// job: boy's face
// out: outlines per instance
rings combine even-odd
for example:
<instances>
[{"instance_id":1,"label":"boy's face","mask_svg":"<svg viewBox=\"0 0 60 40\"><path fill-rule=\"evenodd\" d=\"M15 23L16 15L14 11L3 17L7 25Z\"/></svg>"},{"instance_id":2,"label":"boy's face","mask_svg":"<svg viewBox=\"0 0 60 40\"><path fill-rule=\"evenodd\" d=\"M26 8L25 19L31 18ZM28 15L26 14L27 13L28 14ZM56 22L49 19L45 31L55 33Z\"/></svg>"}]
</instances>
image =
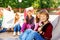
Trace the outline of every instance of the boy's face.
<instances>
[{"instance_id":1,"label":"boy's face","mask_svg":"<svg viewBox=\"0 0 60 40\"><path fill-rule=\"evenodd\" d=\"M47 16L44 14L40 14L40 21L45 22L47 20Z\"/></svg>"}]
</instances>

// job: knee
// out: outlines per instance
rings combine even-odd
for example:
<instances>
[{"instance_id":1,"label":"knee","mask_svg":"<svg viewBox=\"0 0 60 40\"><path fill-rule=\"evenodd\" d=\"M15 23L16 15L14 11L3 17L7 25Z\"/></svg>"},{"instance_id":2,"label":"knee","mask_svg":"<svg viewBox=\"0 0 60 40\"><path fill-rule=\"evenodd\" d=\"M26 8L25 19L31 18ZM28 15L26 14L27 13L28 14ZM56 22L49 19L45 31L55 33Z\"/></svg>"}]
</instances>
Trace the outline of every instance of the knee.
<instances>
[{"instance_id":1,"label":"knee","mask_svg":"<svg viewBox=\"0 0 60 40\"><path fill-rule=\"evenodd\" d=\"M13 28L16 29L16 26Z\"/></svg>"},{"instance_id":2,"label":"knee","mask_svg":"<svg viewBox=\"0 0 60 40\"><path fill-rule=\"evenodd\" d=\"M28 29L24 32L31 33L32 31L32 29Z\"/></svg>"},{"instance_id":3,"label":"knee","mask_svg":"<svg viewBox=\"0 0 60 40\"><path fill-rule=\"evenodd\" d=\"M18 29L22 30L21 29L21 26L19 25L18 24Z\"/></svg>"}]
</instances>

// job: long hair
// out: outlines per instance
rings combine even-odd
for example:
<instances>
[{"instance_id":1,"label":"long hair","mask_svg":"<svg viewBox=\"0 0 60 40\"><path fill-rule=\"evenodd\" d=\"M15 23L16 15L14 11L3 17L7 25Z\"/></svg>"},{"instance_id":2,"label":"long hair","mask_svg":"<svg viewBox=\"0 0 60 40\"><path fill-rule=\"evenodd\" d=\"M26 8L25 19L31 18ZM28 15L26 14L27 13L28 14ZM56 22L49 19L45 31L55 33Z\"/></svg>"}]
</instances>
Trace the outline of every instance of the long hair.
<instances>
[{"instance_id":1,"label":"long hair","mask_svg":"<svg viewBox=\"0 0 60 40\"><path fill-rule=\"evenodd\" d=\"M20 18L18 12L16 12L14 22L15 24L19 19ZM17 15L17 19L16 17Z\"/></svg>"},{"instance_id":2,"label":"long hair","mask_svg":"<svg viewBox=\"0 0 60 40\"><path fill-rule=\"evenodd\" d=\"M36 14L36 22L37 24L40 20Z\"/></svg>"}]
</instances>

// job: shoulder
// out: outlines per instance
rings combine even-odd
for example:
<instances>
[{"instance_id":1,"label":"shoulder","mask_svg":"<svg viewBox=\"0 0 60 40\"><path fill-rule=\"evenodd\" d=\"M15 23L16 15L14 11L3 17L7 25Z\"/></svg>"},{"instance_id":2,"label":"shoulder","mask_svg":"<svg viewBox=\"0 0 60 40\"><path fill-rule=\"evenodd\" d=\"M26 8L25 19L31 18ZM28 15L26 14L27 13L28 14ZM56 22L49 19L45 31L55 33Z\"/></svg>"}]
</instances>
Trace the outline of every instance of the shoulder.
<instances>
[{"instance_id":1,"label":"shoulder","mask_svg":"<svg viewBox=\"0 0 60 40\"><path fill-rule=\"evenodd\" d=\"M52 30L53 26L49 21L48 26L47 28L51 28Z\"/></svg>"},{"instance_id":2,"label":"shoulder","mask_svg":"<svg viewBox=\"0 0 60 40\"><path fill-rule=\"evenodd\" d=\"M49 25L53 27L53 26L49 21Z\"/></svg>"}]
</instances>

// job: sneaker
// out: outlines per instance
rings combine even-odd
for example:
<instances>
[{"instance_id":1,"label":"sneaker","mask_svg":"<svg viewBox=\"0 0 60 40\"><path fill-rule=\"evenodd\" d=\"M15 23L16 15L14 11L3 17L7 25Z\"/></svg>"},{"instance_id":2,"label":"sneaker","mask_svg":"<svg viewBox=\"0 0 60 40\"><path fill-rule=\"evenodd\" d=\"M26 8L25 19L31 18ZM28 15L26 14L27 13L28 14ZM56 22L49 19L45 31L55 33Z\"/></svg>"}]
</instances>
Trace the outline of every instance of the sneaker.
<instances>
[{"instance_id":1,"label":"sneaker","mask_svg":"<svg viewBox=\"0 0 60 40\"><path fill-rule=\"evenodd\" d=\"M16 32L14 32L13 34L15 37L16 33Z\"/></svg>"},{"instance_id":2,"label":"sneaker","mask_svg":"<svg viewBox=\"0 0 60 40\"><path fill-rule=\"evenodd\" d=\"M20 32L17 32L17 35L20 35Z\"/></svg>"}]
</instances>

